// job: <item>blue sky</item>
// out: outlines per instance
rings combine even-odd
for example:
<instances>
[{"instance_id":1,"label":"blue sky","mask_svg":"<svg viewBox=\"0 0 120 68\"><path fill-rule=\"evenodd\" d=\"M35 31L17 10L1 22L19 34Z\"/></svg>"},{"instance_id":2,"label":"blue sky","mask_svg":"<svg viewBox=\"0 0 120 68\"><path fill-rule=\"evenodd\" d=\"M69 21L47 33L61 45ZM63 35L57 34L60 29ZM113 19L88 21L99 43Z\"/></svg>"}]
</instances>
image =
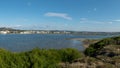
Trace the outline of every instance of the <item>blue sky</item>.
<instances>
[{"instance_id":1,"label":"blue sky","mask_svg":"<svg viewBox=\"0 0 120 68\"><path fill-rule=\"evenodd\" d=\"M83 31L96 31L113 32L119 32L120 30L120 0L0 0L0 27L10 27L20 29L31 29L50 30L66 30Z\"/></svg>"}]
</instances>

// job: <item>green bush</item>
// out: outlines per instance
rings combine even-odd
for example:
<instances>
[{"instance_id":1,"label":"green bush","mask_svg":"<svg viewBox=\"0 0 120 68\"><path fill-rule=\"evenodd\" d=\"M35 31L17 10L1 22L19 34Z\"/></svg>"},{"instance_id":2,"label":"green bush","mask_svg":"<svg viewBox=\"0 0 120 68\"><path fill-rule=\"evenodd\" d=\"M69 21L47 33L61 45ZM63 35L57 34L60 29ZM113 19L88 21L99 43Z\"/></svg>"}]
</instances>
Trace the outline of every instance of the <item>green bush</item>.
<instances>
[{"instance_id":1,"label":"green bush","mask_svg":"<svg viewBox=\"0 0 120 68\"><path fill-rule=\"evenodd\" d=\"M78 50L74 49L68 48L66 49L61 49L59 53L60 53L61 58L63 62L71 62L76 59L79 58L83 57L82 56L82 52L81 54Z\"/></svg>"},{"instance_id":2,"label":"green bush","mask_svg":"<svg viewBox=\"0 0 120 68\"><path fill-rule=\"evenodd\" d=\"M70 62L81 57L82 55L78 50L69 48L65 49L58 49L60 50L54 49L50 49L46 50L48 49L42 49L36 48L31 51L18 53L13 53L3 49L0 49L0 68L58 68L58 63L63 62Z\"/></svg>"}]
</instances>

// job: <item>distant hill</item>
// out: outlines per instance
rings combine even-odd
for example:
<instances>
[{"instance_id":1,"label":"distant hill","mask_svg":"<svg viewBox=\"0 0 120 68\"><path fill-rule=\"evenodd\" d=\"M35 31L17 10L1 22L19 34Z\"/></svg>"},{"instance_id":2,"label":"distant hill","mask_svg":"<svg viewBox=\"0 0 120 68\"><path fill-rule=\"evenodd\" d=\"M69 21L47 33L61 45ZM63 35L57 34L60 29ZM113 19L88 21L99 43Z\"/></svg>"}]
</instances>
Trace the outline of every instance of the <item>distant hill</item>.
<instances>
[{"instance_id":1,"label":"distant hill","mask_svg":"<svg viewBox=\"0 0 120 68\"><path fill-rule=\"evenodd\" d=\"M1 26L0 31L7 31L5 30L13 31L18 29L9 28L3 27L2 27Z\"/></svg>"}]
</instances>

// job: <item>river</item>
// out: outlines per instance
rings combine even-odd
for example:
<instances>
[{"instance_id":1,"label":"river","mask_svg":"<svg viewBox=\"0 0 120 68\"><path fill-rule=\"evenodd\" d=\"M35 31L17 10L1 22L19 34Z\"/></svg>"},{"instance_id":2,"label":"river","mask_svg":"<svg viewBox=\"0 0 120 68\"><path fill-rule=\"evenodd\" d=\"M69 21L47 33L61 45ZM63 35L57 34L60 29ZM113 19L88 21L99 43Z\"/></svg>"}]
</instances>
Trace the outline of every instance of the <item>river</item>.
<instances>
[{"instance_id":1,"label":"river","mask_svg":"<svg viewBox=\"0 0 120 68\"><path fill-rule=\"evenodd\" d=\"M42 48L50 49L55 48L55 49L66 48L75 48L82 51L84 50L84 47L82 46L82 42L75 40L68 40L68 38L104 38L107 36L85 36L87 35L83 36L84 35L80 36L73 35L59 34L8 34L2 35L1 33L0 38L0 48L3 48L13 52L29 51L30 50L37 47Z\"/></svg>"}]
</instances>

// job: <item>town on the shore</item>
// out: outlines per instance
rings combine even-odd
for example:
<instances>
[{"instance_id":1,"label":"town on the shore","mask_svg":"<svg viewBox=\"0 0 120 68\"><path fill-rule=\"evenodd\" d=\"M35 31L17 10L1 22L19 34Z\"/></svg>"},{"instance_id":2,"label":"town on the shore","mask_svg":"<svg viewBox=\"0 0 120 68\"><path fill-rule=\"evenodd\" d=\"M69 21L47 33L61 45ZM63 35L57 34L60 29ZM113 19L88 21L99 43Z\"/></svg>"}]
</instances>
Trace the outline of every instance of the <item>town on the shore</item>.
<instances>
[{"instance_id":1,"label":"town on the shore","mask_svg":"<svg viewBox=\"0 0 120 68\"><path fill-rule=\"evenodd\" d=\"M15 29L3 27L1 28L0 29L0 34L70 34L72 32L68 31L64 31L54 30L23 30Z\"/></svg>"},{"instance_id":2,"label":"town on the shore","mask_svg":"<svg viewBox=\"0 0 120 68\"><path fill-rule=\"evenodd\" d=\"M114 35L112 36L120 35L120 32L97 32L83 31L75 31L61 30L24 30L9 28L5 27L1 27L0 30L0 34L67 34L80 35Z\"/></svg>"}]
</instances>

